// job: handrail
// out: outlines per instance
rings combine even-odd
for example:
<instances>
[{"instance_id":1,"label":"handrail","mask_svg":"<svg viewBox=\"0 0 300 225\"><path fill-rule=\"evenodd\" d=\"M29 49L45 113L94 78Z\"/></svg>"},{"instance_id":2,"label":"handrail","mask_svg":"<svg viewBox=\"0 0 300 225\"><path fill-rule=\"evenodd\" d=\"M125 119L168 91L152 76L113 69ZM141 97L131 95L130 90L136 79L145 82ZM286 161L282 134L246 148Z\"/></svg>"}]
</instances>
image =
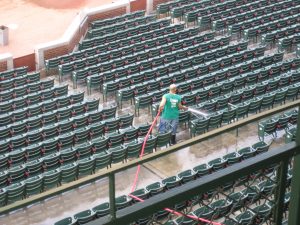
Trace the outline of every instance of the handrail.
<instances>
[{"instance_id":1,"label":"handrail","mask_svg":"<svg viewBox=\"0 0 300 225\"><path fill-rule=\"evenodd\" d=\"M58 187L16 202L0 208L0 215L34 203L38 202L67 191L84 185L103 178L108 177L117 173L136 166L153 160L177 151L200 142L232 130L236 129L252 122L254 122L277 113L279 113L295 107L300 107L300 99L295 101L291 102L285 104L248 117L240 120L236 122L226 125L203 134L189 139L178 144L172 146L168 148L163 151L158 151L145 156L141 159L135 159L125 164L121 165L117 165L107 170L103 170L91 175L84 177L72 182L64 184Z\"/></svg>"},{"instance_id":2,"label":"handrail","mask_svg":"<svg viewBox=\"0 0 300 225\"><path fill-rule=\"evenodd\" d=\"M127 224L133 221L135 221L141 218L145 218L154 213L159 209L173 205L179 202L183 202L187 200L188 196L195 196L199 194L200 189L201 193L205 193L218 187L222 184L237 180L246 174L266 168L271 165L275 164L279 164L283 162L287 165L290 157L293 157L296 152L299 156L300 154L299 147L294 141L286 145L278 147L260 155L260 157L256 157L245 160L241 163L234 164L221 170L214 172L214 176L204 176L199 179L192 181L163 193L153 196L145 201L143 202L137 203L131 206L120 210L116 212L116 221L111 221L109 216L102 217L89 223L89 225L104 224L111 225L116 224ZM283 182L284 188L287 183Z\"/></svg>"}]
</instances>

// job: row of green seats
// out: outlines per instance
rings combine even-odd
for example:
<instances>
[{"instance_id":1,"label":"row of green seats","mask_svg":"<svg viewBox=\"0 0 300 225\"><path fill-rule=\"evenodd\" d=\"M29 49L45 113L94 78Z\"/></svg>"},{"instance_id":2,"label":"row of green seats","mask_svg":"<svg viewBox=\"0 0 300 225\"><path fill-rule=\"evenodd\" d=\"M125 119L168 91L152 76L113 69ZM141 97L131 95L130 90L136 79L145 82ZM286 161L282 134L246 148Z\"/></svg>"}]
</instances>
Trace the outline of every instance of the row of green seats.
<instances>
[{"instance_id":1,"label":"row of green seats","mask_svg":"<svg viewBox=\"0 0 300 225\"><path fill-rule=\"evenodd\" d=\"M205 16L214 13L221 12L221 11L229 9L238 7L238 6L247 4L249 1L233 0L229 0L231 1L221 1L221 2L209 7L206 7L202 9L196 9L192 11L187 12L184 16L184 20L187 26L190 23L195 23L199 17ZM258 0L250 0L250 3L251 2L255 2Z\"/></svg>"},{"instance_id":2,"label":"row of green seats","mask_svg":"<svg viewBox=\"0 0 300 225\"><path fill-rule=\"evenodd\" d=\"M274 20L276 16L277 15L273 13L279 12L284 9L289 8L293 6L293 1L284 1L286 2L281 2L272 4L265 7L259 4L253 9L252 7L248 10L242 10L242 12L234 14L225 18L221 18L217 20L213 21L212 28L213 31L218 31L227 29L227 27L237 23L240 23L244 21L252 20L258 18L262 21L272 18L272 20Z\"/></svg>"},{"instance_id":3,"label":"row of green seats","mask_svg":"<svg viewBox=\"0 0 300 225\"><path fill-rule=\"evenodd\" d=\"M7 138L0 141L0 153L5 153L19 148L24 147L42 140L48 139L52 136L54 136L58 133L64 133L74 129L78 129L83 126L87 125L87 120L89 116L88 112L98 109L99 102L97 99L92 101L86 101L82 103L75 104L69 107L65 107L60 110L51 111L40 115L30 119L31 120L20 119L14 127L13 125L14 130L22 134L13 134L12 137ZM33 130L28 132L28 128L26 126L26 122L28 123L29 120L35 127L31 129ZM8 132L11 130L7 129L2 132ZM58 120L58 116L62 116L64 117Z\"/></svg>"},{"instance_id":4,"label":"row of green seats","mask_svg":"<svg viewBox=\"0 0 300 225\"><path fill-rule=\"evenodd\" d=\"M27 73L24 75L22 75L18 74L17 76L10 78L2 80L1 79L0 77L0 93L7 90L20 86L40 81L40 72L35 72L33 73Z\"/></svg>"},{"instance_id":5,"label":"row of green seats","mask_svg":"<svg viewBox=\"0 0 300 225\"><path fill-rule=\"evenodd\" d=\"M293 47L298 46L296 45L300 44L300 34L298 33L297 33L290 35L290 36L279 39L278 44L278 51L284 51L288 49L291 51Z\"/></svg>"},{"instance_id":6,"label":"row of green seats","mask_svg":"<svg viewBox=\"0 0 300 225\"><path fill-rule=\"evenodd\" d=\"M240 52L239 53L237 49L233 49L232 54L225 56L216 59L199 65L197 64L191 69L192 73L189 79L190 81L188 83L184 83L184 86L197 85L201 82L201 78L197 79L194 78L205 75L218 70L218 69L225 68L231 65L235 65L240 63L245 62L254 58L262 56L264 53L264 47L258 47L250 50L245 50ZM124 100L128 100L133 97L136 97L145 93L149 84L155 86L163 87L164 89L173 82L180 82L180 75L178 75L179 80L173 74L165 77L163 73L163 76L154 80L139 84L136 85L131 88L126 88L118 90L118 94L117 98L119 103ZM279 62L282 58L283 53L275 56ZM190 87L182 87L182 89L186 89L187 92ZM186 69L191 68L187 66L181 69ZM186 66L191 64L185 63ZM270 57L273 61L273 56ZM172 63L168 65L173 65ZM180 64L179 66L178 70L180 68ZM168 73L164 74L168 75ZM172 78L176 78L176 80Z\"/></svg>"},{"instance_id":7,"label":"row of green seats","mask_svg":"<svg viewBox=\"0 0 300 225\"><path fill-rule=\"evenodd\" d=\"M92 41L97 41L97 43L101 43L102 44L115 41L121 39L122 39L139 34L144 33L161 28L169 26L171 21L168 19L160 19L162 20L157 20L149 23L147 24L137 26L129 29L123 30L118 31L114 33L108 34L101 36L94 36L88 39L81 40L83 41L80 43L84 45L86 42L88 43Z\"/></svg>"},{"instance_id":8,"label":"row of green seats","mask_svg":"<svg viewBox=\"0 0 300 225\"><path fill-rule=\"evenodd\" d=\"M101 69L95 69L100 65L104 68L108 67L114 64L116 65L112 68L115 69L119 66L123 66L142 60L146 58L161 54L159 53L164 51L158 48L166 49L167 52L171 51L171 48L180 48L184 45L191 44L195 42L203 40L203 36L197 36L197 30L189 30L189 32L178 32L150 40L144 41L135 45L131 46L127 46L114 50L94 55L89 57L63 64L59 65L59 70L60 76L69 73L73 72L73 78L79 77L79 80L84 79L88 75L86 71L91 71L102 72Z\"/></svg>"},{"instance_id":9,"label":"row of green seats","mask_svg":"<svg viewBox=\"0 0 300 225\"><path fill-rule=\"evenodd\" d=\"M129 76L138 76L139 73L145 70L146 71L152 67L156 67L158 62L160 64L168 63L168 57L174 57L175 54L177 58L185 58L186 55L189 54L188 48L186 49L179 50L166 54L164 54L164 58L157 56L155 58L151 58L152 64L146 59L137 63L131 65L127 65L122 68L115 69L111 71L109 71L99 74L94 74L87 77L87 89L90 94L92 87L101 87L104 80L106 81L110 81L124 77ZM200 40L199 41L204 40L202 41L213 39L213 34L209 33L202 36L199 36ZM200 45L195 41L193 41L189 44L195 44ZM206 46L206 44L202 44L207 48L202 50L208 50L209 46ZM165 52L157 49L158 52L163 54ZM148 57L146 53L144 53L144 57ZM87 73L91 67L86 69ZM182 45L178 41L179 45L178 48ZM221 40L220 44L221 46L223 42ZM98 66L95 66L95 69L98 69ZM183 53L179 56L180 51ZM200 48L197 50L202 51ZM169 51L166 48L165 51ZM226 40L226 36L225 38L224 40ZM101 69L104 70L104 68Z\"/></svg>"},{"instance_id":10,"label":"row of green seats","mask_svg":"<svg viewBox=\"0 0 300 225\"><path fill-rule=\"evenodd\" d=\"M211 113L206 117L201 118L191 121L190 125L191 137L198 133L202 133L207 132L209 128L213 128L220 127L224 123L230 123L237 119L246 117L249 113L258 111L267 108L271 108L275 104L279 103L283 103L287 99L294 99L298 96L300 88L300 84L299 82L283 88L265 93L252 98L248 97L246 101L245 100L237 104L229 105L229 108ZM203 109L203 104L199 107L195 106L197 109ZM240 99L244 94L242 91L240 94ZM246 88L243 90L248 91L247 88ZM253 91L250 88L250 93Z\"/></svg>"},{"instance_id":11,"label":"row of green seats","mask_svg":"<svg viewBox=\"0 0 300 225\"><path fill-rule=\"evenodd\" d=\"M287 76L290 80L287 82L299 82L300 80L299 71L294 69L299 68L300 60L296 59L291 59L280 62L272 61L278 57L273 58L272 55L252 60L251 61L239 64L205 75L201 77L192 78L191 81L190 88L191 92L186 94L182 95L182 103L186 105L193 105L199 103L199 101L206 100L210 99L211 95L207 91L200 95L200 92L193 91L196 89L203 88L207 85L211 85L216 84L223 81L228 81L228 85L234 78L234 85L236 90L231 94L230 102L234 104L240 102L241 100L238 89L245 86L247 84L251 85L256 83L261 82L269 78L280 76L283 73L290 73L290 70L294 70ZM180 116L179 118L181 122L185 122L189 121L189 113L184 112L180 112ZM158 107L158 103L154 103L152 106L152 117L157 114ZM187 72L191 77L196 76L197 71L189 70L183 72L184 76ZM159 91L154 91L152 95L156 96L159 94ZM154 102L158 102L161 98L156 98L151 100ZM222 91L226 91L229 85L228 86L226 82L225 83L224 87L227 87ZM170 74L170 78L175 76L175 74ZM165 93L165 89L163 93Z\"/></svg>"},{"instance_id":12,"label":"row of green seats","mask_svg":"<svg viewBox=\"0 0 300 225\"><path fill-rule=\"evenodd\" d=\"M0 83L1 83L5 80L16 78L16 77L26 75L28 70L28 67L19 67L17 68L16 68L8 70L1 72L0 73Z\"/></svg>"},{"instance_id":13,"label":"row of green seats","mask_svg":"<svg viewBox=\"0 0 300 225\"><path fill-rule=\"evenodd\" d=\"M267 2L255 2L251 3L247 3L249 4L239 6L235 8L229 9L219 12L211 14L206 15L201 17L198 17L198 26L200 26L200 28L206 28L208 25L211 26L212 30L217 31L222 30L229 25L231 25L240 21L241 20L245 20L253 18L257 16L260 16L267 13L272 12L273 7L277 5L281 5L283 3L270 3L270 5L269 6Z\"/></svg>"},{"instance_id":14,"label":"row of green seats","mask_svg":"<svg viewBox=\"0 0 300 225\"><path fill-rule=\"evenodd\" d=\"M0 139L6 138L8 134L9 135L18 134L19 132L18 126L22 125L22 131L26 127L29 131L36 126L34 120L37 116L55 110L60 110L61 108L69 106L83 101L84 92L76 94L68 95L65 94L61 96L55 97L50 96L50 99L45 99L40 102L40 97L36 98L28 98L28 101L32 101L33 105L21 108L22 109L11 112L10 110L6 115L0 117L1 119L1 131ZM25 120L22 121L22 118L26 118L29 119L25 122ZM22 123L27 123L25 127Z\"/></svg>"},{"instance_id":15,"label":"row of green seats","mask_svg":"<svg viewBox=\"0 0 300 225\"><path fill-rule=\"evenodd\" d=\"M170 24L167 26L159 27L159 28L149 31L145 33L142 33L131 36L116 40L106 41L104 43L101 37L94 38L89 40L85 40L84 42L80 43L79 44L79 49L82 50L88 49L97 46L107 45L109 46L111 45L116 46L121 45L120 47L126 46L126 42L130 44L139 42L157 37L161 36L165 34L170 31L175 30L173 29L183 30L184 26L183 24Z\"/></svg>"},{"instance_id":16,"label":"row of green seats","mask_svg":"<svg viewBox=\"0 0 300 225\"><path fill-rule=\"evenodd\" d=\"M132 20L132 19L145 16L145 11L143 10L139 10L141 11L137 11L129 13L119 16L118 16L111 18L96 20L91 22L90 24L92 28L103 27L103 26L107 26L123 22L123 21Z\"/></svg>"},{"instance_id":17,"label":"row of green seats","mask_svg":"<svg viewBox=\"0 0 300 225\"><path fill-rule=\"evenodd\" d=\"M235 34L241 34L241 33L257 26L263 26L269 29L266 30L272 31L276 29L280 28L286 25L291 25L297 23L298 18L297 14L299 13L300 6L296 6L295 8L291 8L287 10L282 10L276 13L271 16L266 18L263 16L259 17L249 20L234 24L235 25L228 26L228 34L232 35ZM247 32L243 34L244 38L247 38ZM273 16L276 15L277 20L273 20ZM285 17L284 19L284 15L288 15ZM270 21L272 22L267 22Z\"/></svg>"},{"instance_id":18,"label":"row of green seats","mask_svg":"<svg viewBox=\"0 0 300 225\"><path fill-rule=\"evenodd\" d=\"M268 136L272 135L273 137L277 137L277 132L284 129L287 132L290 128L294 127L297 123L298 114L298 110L291 110L286 112L279 115L273 116L264 120L259 122L258 125L258 135L259 139L263 141L266 136Z\"/></svg>"},{"instance_id":19,"label":"row of green seats","mask_svg":"<svg viewBox=\"0 0 300 225\"><path fill-rule=\"evenodd\" d=\"M218 38L214 40L207 42L193 45L192 43L188 44L193 46L191 46L164 54L149 58L142 61L133 65L130 72L136 72L141 74L140 79L142 81L144 76L145 77L150 80L154 78L153 69L164 65L167 67L168 64L175 62L180 65L180 68L187 68L191 65L197 65L223 56L227 53L231 53L241 51L247 49L247 42L242 42L235 44L228 45L229 43L229 37L225 37L223 38ZM116 80L112 73L100 74L106 82L103 85L103 95L106 97L107 94L111 92L115 92L121 88L125 88L130 86L133 84L130 77L125 77L127 72L124 68L123 72L123 76L121 76ZM161 49L157 49L157 53L161 52ZM139 67L139 70L134 68Z\"/></svg>"},{"instance_id":20,"label":"row of green seats","mask_svg":"<svg viewBox=\"0 0 300 225\"><path fill-rule=\"evenodd\" d=\"M175 7L179 7L183 5L187 5L192 3L196 1L197 0L174 0L172 1L171 1L159 4L156 7L156 14L157 14L159 18L161 14L166 14L168 15L171 9Z\"/></svg>"},{"instance_id":21,"label":"row of green seats","mask_svg":"<svg viewBox=\"0 0 300 225\"><path fill-rule=\"evenodd\" d=\"M47 80L38 81L34 82L26 83L23 85L18 86L14 87L10 87L10 88L6 90L0 91L0 104L3 103L8 102L16 98L22 97L28 95L28 94L32 94L40 91L52 88L54 85L54 79L45 79ZM6 113L1 110L0 113ZM0 108L2 108L1 105Z\"/></svg>"},{"instance_id":22,"label":"row of green seats","mask_svg":"<svg viewBox=\"0 0 300 225\"><path fill-rule=\"evenodd\" d=\"M131 194L141 199L145 200L151 198L151 197L199 178L209 175L217 170L222 169L233 164L238 163L248 158L253 157L261 153L268 151L269 147L265 142L257 142L251 147L247 147L223 156L223 157L212 160L208 163L201 164L191 169L180 172L175 176L167 177L161 181L150 184L143 188L134 191ZM233 207L233 210L238 210L243 207L247 200L249 202L253 202L259 199L258 195L266 189L270 195L275 184L274 181L270 180L275 178L271 172L271 174L269 179L271 182L265 181L259 183L257 187L253 186L258 193L253 192L250 188L246 188L241 191L230 193L227 198L214 201L212 200L213 194L216 190L212 190L206 193L200 193L194 197L181 203L176 204L173 208L178 210L183 209L188 206L188 202L195 205L203 200L208 200L211 204L212 208L206 208L206 206L199 207L197 215L202 218L212 219L199 214L203 211L207 212L213 209L217 211L223 206ZM77 213L72 217L68 217L57 222L55 225L68 225L78 223L85 223L97 218L110 214L110 203L105 202L90 209ZM116 209L119 210L129 206L138 202L129 196L125 195L115 198ZM160 209L154 216L163 219L170 213ZM148 223L150 217L135 222L138 224L143 224ZM228 189L233 186L234 182L227 186ZM218 213L218 218L225 215ZM168 222L165 224L176 224L178 223ZM180 224L184 218L180 216ZM230 210L226 210L227 213Z\"/></svg>"},{"instance_id":23,"label":"row of green seats","mask_svg":"<svg viewBox=\"0 0 300 225\"><path fill-rule=\"evenodd\" d=\"M175 37L177 37L177 31L179 36L183 35L184 36L188 34L198 34L198 28L191 28L187 30L183 30L184 26L180 24L172 24L169 26L158 29L148 32L111 42L105 44L93 42L88 43L84 46L79 44L79 49L82 50L77 51L64 55L56 57L51 59L45 60L45 65L47 70L58 68L58 66L76 60L93 56L96 54L100 54L102 53L107 54L108 51L119 50L120 48L127 47L127 48L124 49L126 53L129 50L134 50L134 46L140 43L142 44L146 44L148 40L155 39L157 38L157 41L161 41L163 39L169 39L174 40ZM168 35L165 38L164 35Z\"/></svg>"},{"instance_id":24,"label":"row of green seats","mask_svg":"<svg viewBox=\"0 0 300 225\"><path fill-rule=\"evenodd\" d=\"M66 86L54 86L44 90L39 91L31 94L20 92L26 95L17 96L14 98L10 100L3 102L0 103L1 114L1 123L7 115L7 114L19 109L22 110L22 108L27 106L31 106L39 102L42 102L43 100L47 100L51 98L60 96L65 95L68 93L68 85L64 85Z\"/></svg>"},{"instance_id":25,"label":"row of green seats","mask_svg":"<svg viewBox=\"0 0 300 225\"><path fill-rule=\"evenodd\" d=\"M285 19L280 19L276 21L256 26L252 26L254 27L249 29L244 30L243 34L243 38L247 40L250 39L256 38L256 39L262 35L271 31L276 30L279 28L286 27L297 23L300 22L299 15L295 15L289 16L290 15L288 11L287 13L285 10L286 14L281 14L282 18L287 18ZM300 14L300 6L298 6L299 11L298 12L297 14Z\"/></svg>"},{"instance_id":26,"label":"row of green seats","mask_svg":"<svg viewBox=\"0 0 300 225\"><path fill-rule=\"evenodd\" d=\"M97 170L107 167L110 167L112 163L117 163L133 157L137 157L140 153L144 138L139 138L131 142L119 145L119 146L106 149L105 147L97 152L98 144L99 144L97 139L93 139L88 145L79 145L75 147L67 148L41 158L10 169L9 170L0 172L0 179L3 185L7 184L7 186L1 188L1 206L14 202L49 189L63 183L73 181L82 177L93 173ZM170 140L170 133L165 134L151 135L146 143L145 153L152 153L157 147L166 146ZM16 198L10 198L10 190L17 188L19 191L13 196ZM43 181L45 177L50 184L43 188ZM26 184L30 184L31 188L27 192L24 188L26 189ZM49 176L52 178L50 182ZM23 188L23 192L19 190ZM39 182L36 181L38 177Z\"/></svg>"},{"instance_id":27,"label":"row of green seats","mask_svg":"<svg viewBox=\"0 0 300 225\"><path fill-rule=\"evenodd\" d=\"M16 167L26 162L30 162L40 158L40 157L49 155L61 150L63 150L70 145L76 145L81 144L86 145L86 148L82 148L79 152L82 157L90 152L91 146L86 143L89 141L99 138L98 145L103 147L114 146L117 144L113 141L116 139L113 133L123 129L127 130L128 127L132 128L133 118L133 114L126 114L116 118L114 120L110 119L98 122L98 121L87 123L87 117L79 116L75 117L70 120L64 121L54 124L51 126L47 126L35 132L36 136L27 146L22 146L5 153L1 155L0 160L1 164L0 165L1 171L4 170ZM137 139L139 130L137 129L134 137L133 129L131 129L132 137L125 140ZM70 141L60 141L61 137L66 137ZM123 139L125 139L125 132L123 132ZM59 141L57 145L52 143ZM27 133L27 137L31 134ZM103 136L107 133L107 137ZM68 138L73 135L73 138Z\"/></svg>"},{"instance_id":28,"label":"row of green seats","mask_svg":"<svg viewBox=\"0 0 300 225\"><path fill-rule=\"evenodd\" d=\"M120 23L115 24L106 26L96 27L98 28L93 28L89 30L86 36L88 38L92 38L98 36L103 36L108 34L117 32L117 31L130 29L139 25L145 24L155 21L156 17L155 15L149 15L147 16L135 18L131 20L127 20Z\"/></svg>"},{"instance_id":29,"label":"row of green seats","mask_svg":"<svg viewBox=\"0 0 300 225\"><path fill-rule=\"evenodd\" d=\"M272 47L281 39L285 37L299 33L300 29L300 24L295 24L290 26L289 26L264 34L261 37L261 42L266 45L270 45Z\"/></svg>"},{"instance_id":30,"label":"row of green seats","mask_svg":"<svg viewBox=\"0 0 300 225\"><path fill-rule=\"evenodd\" d=\"M175 20L173 19L179 19L180 21L184 19L183 18L184 14L188 12L193 10L207 7L212 5L217 4L223 2L220 0L216 1L208 0L204 0L202 1L197 2L193 2L189 4L181 6L171 8L170 12L170 16L173 21Z\"/></svg>"}]
</instances>

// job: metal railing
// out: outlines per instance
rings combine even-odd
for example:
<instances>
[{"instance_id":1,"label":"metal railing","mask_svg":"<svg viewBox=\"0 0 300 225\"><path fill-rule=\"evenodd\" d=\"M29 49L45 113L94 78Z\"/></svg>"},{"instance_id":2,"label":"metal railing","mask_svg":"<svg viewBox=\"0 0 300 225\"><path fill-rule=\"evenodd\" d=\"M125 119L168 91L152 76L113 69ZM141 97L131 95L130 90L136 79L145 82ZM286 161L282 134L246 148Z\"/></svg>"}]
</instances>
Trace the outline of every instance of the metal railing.
<instances>
[{"instance_id":1,"label":"metal railing","mask_svg":"<svg viewBox=\"0 0 300 225\"><path fill-rule=\"evenodd\" d=\"M94 174L45 192L0 208L0 215L11 211L43 200L56 195L92 182L104 178L109 178L109 192L110 216L93 221L91 224L125 224L143 217L154 213L158 209L183 200L188 195L192 195L196 193L195 191L200 188L204 191L216 186L222 182L231 181L240 176L250 171L250 170L263 168L264 165L272 163L279 163L280 166L278 178L281 182L277 192L278 205L275 210L274 216L277 225L282 220L281 206L283 195L282 184L285 179L284 171L287 169L287 159L294 155L292 191L292 198L289 214L289 224L294 225L300 225L300 220L299 216L300 206L300 150L298 146L300 145L300 133L298 128L296 136L297 144L293 143L267 153L258 159L246 161L240 165L237 164L218 172L213 176L208 176L198 181L198 180L169 191L159 196L155 196L144 202L136 204L122 210L116 211L115 198L115 174L122 171L145 163L166 155L180 150L221 134L234 130L238 131L239 128L253 122L258 122L259 120L298 106L300 111L300 100L296 100L269 110L256 114L214 130L208 132L185 141L164 150L153 153L145 156L141 159L136 159L121 165L117 165L107 170L102 170ZM299 115L297 120L300 121Z\"/></svg>"}]
</instances>

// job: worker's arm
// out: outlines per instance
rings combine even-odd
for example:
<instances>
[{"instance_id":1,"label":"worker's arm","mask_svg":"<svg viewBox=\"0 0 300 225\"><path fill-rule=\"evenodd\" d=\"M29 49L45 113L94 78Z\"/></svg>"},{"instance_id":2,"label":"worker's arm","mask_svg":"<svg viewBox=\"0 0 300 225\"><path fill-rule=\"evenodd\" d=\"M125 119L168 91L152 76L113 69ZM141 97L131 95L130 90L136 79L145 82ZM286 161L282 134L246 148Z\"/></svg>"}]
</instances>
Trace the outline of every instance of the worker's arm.
<instances>
[{"instance_id":1,"label":"worker's arm","mask_svg":"<svg viewBox=\"0 0 300 225\"><path fill-rule=\"evenodd\" d=\"M187 106L183 106L180 102L178 105L180 110L183 109L184 110L188 110L188 107Z\"/></svg>"},{"instance_id":2,"label":"worker's arm","mask_svg":"<svg viewBox=\"0 0 300 225\"><path fill-rule=\"evenodd\" d=\"M159 106L159 111L162 112L166 103L166 99L165 96L163 96L161 102Z\"/></svg>"}]
</instances>

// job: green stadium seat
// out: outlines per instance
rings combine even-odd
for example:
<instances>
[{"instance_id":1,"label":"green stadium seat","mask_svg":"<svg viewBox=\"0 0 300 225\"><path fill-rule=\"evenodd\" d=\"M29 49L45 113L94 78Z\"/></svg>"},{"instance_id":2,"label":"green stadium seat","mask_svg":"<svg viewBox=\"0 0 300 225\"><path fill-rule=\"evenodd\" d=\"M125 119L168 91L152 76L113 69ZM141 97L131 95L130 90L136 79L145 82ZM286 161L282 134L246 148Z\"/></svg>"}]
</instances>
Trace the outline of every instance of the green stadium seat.
<instances>
[{"instance_id":1,"label":"green stadium seat","mask_svg":"<svg viewBox=\"0 0 300 225\"><path fill-rule=\"evenodd\" d=\"M9 204L15 202L19 200L22 200L24 197L25 186L24 182L17 182L19 183L14 183L10 185L5 188L7 192L7 204Z\"/></svg>"},{"instance_id":2,"label":"green stadium seat","mask_svg":"<svg viewBox=\"0 0 300 225\"><path fill-rule=\"evenodd\" d=\"M107 168L111 166L112 158L111 153L109 153L105 151L97 153L96 152L93 156L93 157L95 160L95 171L97 171L98 170L106 167Z\"/></svg>"},{"instance_id":3,"label":"green stadium seat","mask_svg":"<svg viewBox=\"0 0 300 225\"><path fill-rule=\"evenodd\" d=\"M91 210L84 210L84 211L77 213L74 215L74 219L78 221L76 222L79 224L84 224L91 221L95 218L95 212Z\"/></svg>"},{"instance_id":4,"label":"green stadium seat","mask_svg":"<svg viewBox=\"0 0 300 225\"><path fill-rule=\"evenodd\" d=\"M94 169L95 165L95 160L93 156L91 156L86 158L80 159L77 161L78 167L78 177L89 175L93 173L95 168Z\"/></svg>"},{"instance_id":5,"label":"green stadium seat","mask_svg":"<svg viewBox=\"0 0 300 225\"><path fill-rule=\"evenodd\" d=\"M60 168L61 172L61 182L63 183L70 182L75 180L77 176L78 164L75 162L71 163L68 164L64 165L63 164Z\"/></svg>"},{"instance_id":6,"label":"green stadium seat","mask_svg":"<svg viewBox=\"0 0 300 225\"><path fill-rule=\"evenodd\" d=\"M92 208L93 212L95 212L96 216L99 218L105 216L109 214L110 207L108 202L104 202L106 203L103 203L99 205Z\"/></svg>"},{"instance_id":7,"label":"green stadium seat","mask_svg":"<svg viewBox=\"0 0 300 225\"><path fill-rule=\"evenodd\" d=\"M126 151L127 151L126 147L121 145L121 146L112 147L107 150L107 152L111 154L111 160L112 160L111 162L113 163L124 162L126 158Z\"/></svg>"},{"instance_id":8,"label":"green stadium seat","mask_svg":"<svg viewBox=\"0 0 300 225\"><path fill-rule=\"evenodd\" d=\"M41 193L43 188L43 176L41 175L38 175L27 178L24 182L25 184L25 194L27 197L32 195Z\"/></svg>"},{"instance_id":9,"label":"green stadium seat","mask_svg":"<svg viewBox=\"0 0 300 225\"><path fill-rule=\"evenodd\" d=\"M55 221L55 225L73 225L77 224L77 220L72 217L67 217L63 219L56 222Z\"/></svg>"}]
</instances>

